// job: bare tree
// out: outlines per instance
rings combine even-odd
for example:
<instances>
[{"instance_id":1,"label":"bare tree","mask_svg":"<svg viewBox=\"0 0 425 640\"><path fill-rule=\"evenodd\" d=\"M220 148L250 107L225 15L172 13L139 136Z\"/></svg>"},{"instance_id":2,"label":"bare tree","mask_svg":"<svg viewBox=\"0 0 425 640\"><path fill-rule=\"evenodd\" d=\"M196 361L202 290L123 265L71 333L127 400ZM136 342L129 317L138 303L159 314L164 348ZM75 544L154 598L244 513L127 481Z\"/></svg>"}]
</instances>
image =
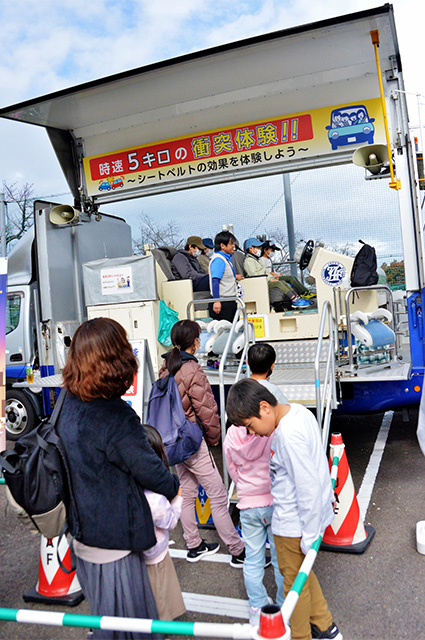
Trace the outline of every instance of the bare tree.
<instances>
[{"instance_id":1,"label":"bare tree","mask_svg":"<svg viewBox=\"0 0 425 640\"><path fill-rule=\"evenodd\" d=\"M351 242L353 241L349 241L344 244L337 244L326 247L329 249L343 255L354 257L358 251L358 248L356 248L357 243Z\"/></svg>"},{"instance_id":2,"label":"bare tree","mask_svg":"<svg viewBox=\"0 0 425 640\"><path fill-rule=\"evenodd\" d=\"M276 262L284 262L290 259L289 250L289 245L288 238L286 232L281 229L276 229L272 230L266 230L266 236L270 241L274 243L280 248L280 252L276 255ZM296 246L299 244L306 242L302 237L302 236L299 232L295 232L295 242Z\"/></svg>"},{"instance_id":3,"label":"bare tree","mask_svg":"<svg viewBox=\"0 0 425 640\"><path fill-rule=\"evenodd\" d=\"M162 223L156 223L152 218L145 214L139 215L139 236L133 240L133 250L135 254L145 254L144 246L147 244L157 246L171 246L177 248L183 246L184 240L181 235L181 231L177 224L173 220Z\"/></svg>"},{"instance_id":4,"label":"bare tree","mask_svg":"<svg viewBox=\"0 0 425 640\"><path fill-rule=\"evenodd\" d=\"M6 243L9 249L15 240L19 240L22 236L33 224L33 204L35 199L33 194L34 188L34 184L25 183L22 187L18 187L16 182L9 185L3 180L3 191L6 203L8 205L7 213L6 236Z\"/></svg>"}]
</instances>

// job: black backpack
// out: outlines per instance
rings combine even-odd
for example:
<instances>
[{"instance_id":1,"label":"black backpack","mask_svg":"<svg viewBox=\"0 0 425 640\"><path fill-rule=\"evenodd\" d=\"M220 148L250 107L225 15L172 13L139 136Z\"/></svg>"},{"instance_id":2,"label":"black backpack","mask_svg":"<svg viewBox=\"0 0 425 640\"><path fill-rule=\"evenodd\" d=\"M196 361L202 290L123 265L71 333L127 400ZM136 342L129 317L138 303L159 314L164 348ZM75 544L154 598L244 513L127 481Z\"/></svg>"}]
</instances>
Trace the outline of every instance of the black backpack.
<instances>
[{"instance_id":1,"label":"black backpack","mask_svg":"<svg viewBox=\"0 0 425 640\"><path fill-rule=\"evenodd\" d=\"M15 448L0 453L0 469L2 469L6 484L14 501L18 505L21 515L26 515L45 538L52 538L64 533L67 529L67 515L72 509L73 521L77 526L76 539L80 531L78 516L72 489L70 473L65 448L55 429L55 425L66 395L64 389L60 395L50 418L43 420L38 427L22 437L15 444Z\"/></svg>"},{"instance_id":2,"label":"black backpack","mask_svg":"<svg viewBox=\"0 0 425 640\"><path fill-rule=\"evenodd\" d=\"M377 285L379 277L377 271L377 261L375 249L361 240L358 241L363 244L363 245L356 255L351 272L351 279L350 281L351 287L359 287Z\"/></svg>"}]
</instances>

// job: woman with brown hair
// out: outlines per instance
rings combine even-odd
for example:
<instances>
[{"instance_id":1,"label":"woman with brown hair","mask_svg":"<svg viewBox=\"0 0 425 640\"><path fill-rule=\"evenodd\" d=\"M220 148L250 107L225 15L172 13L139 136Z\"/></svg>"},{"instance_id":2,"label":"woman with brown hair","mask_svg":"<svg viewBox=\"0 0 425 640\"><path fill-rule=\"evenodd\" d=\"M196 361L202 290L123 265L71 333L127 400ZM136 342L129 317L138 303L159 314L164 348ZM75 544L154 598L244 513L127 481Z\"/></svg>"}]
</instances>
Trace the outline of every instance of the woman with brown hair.
<instances>
[{"instance_id":1,"label":"woman with brown hair","mask_svg":"<svg viewBox=\"0 0 425 640\"><path fill-rule=\"evenodd\" d=\"M183 320L176 323L171 330L171 338L174 348L165 355L165 361L159 372L160 379L169 374L173 375L177 383L186 417L196 423L198 419L202 424L205 436L198 451L176 466L180 480L183 497L181 520L185 540L188 548L187 561L196 562L206 555L216 553L220 546L216 543L208 543L200 538L195 515L195 501L198 494L198 487L201 483L210 501L212 515L217 532L228 547L232 557L230 564L237 568L243 568L244 556L244 543L236 531L228 511L226 490L219 472L208 449L207 443L211 446L216 446L220 439L220 424L216 402L209 383L194 354L200 345L200 326L192 320Z\"/></svg>"},{"instance_id":2,"label":"woman with brown hair","mask_svg":"<svg viewBox=\"0 0 425 640\"><path fill-rule=\"evenodd\" d=\"M93 615L157 618L157 611L143 559L143 551L155 545L156 541L151 513L143 490L147 489L163 495L170 501L176 496L179 488L178 478L171 474L149 444L139 418L134 411L121 397L133 382L133 378L137 370L137 362L123 327L112 319L98 318L83 323L77 330L72 341L63 373L64 387L68 391L56 426L66 448L80 526L77 540L72 542L77 560L77 575ZM124 639L154 636L119 632L94 630L93 638ZM70 515L68 523L71 535L77 534L77 524Z\"/></svg>"}]
</instances>

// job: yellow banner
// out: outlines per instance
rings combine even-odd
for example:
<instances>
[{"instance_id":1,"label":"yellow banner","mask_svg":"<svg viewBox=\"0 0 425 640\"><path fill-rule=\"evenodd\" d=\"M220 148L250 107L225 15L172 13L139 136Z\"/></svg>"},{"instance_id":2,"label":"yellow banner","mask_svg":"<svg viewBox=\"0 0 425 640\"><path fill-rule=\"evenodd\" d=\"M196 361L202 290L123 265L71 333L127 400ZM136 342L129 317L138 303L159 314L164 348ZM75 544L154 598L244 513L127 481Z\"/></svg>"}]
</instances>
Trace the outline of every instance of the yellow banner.
<instances>
[{"instance_id":1,"label":"yellow banner","mask_svg":"<svg viewBox=\"0 0 425 640\"><path fill-rule=\"evenodd\" d=\"M117 190L129 190L160 183L185 180L206 175L243 171L255 165L271 165L288 163L292 161L315 156L336 154L348 148L354 149L362 145L385 142L381 104L379 98L360 102L323 108L214 130L191 136L177 138L84 158L84 171L88 194L93 196Z\"/></svg>"}]
</instances>

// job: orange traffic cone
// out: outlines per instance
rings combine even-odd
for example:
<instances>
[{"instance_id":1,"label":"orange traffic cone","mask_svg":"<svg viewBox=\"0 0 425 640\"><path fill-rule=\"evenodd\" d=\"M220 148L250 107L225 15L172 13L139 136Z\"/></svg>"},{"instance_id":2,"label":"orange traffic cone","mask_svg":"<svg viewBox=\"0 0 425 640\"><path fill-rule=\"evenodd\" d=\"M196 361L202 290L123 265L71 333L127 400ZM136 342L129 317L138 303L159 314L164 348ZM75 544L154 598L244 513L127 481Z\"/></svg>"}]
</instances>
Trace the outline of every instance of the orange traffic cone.
<instances>
[{"instance_id":1,"label":"orange traffic cone","mask_svg":"<svg viewBox=\"0 0 425 640\"><path fill-rule=\"evenodd\" d=\"M64 567L71 571L71 552L65 536L61 537L59 545L59 536L51 539L41 536L39 572L39 578L35 587L28 592L24 593L23 598L25 602L41 602L51 604L59 604L71 606L75 606L83 600L84 596L77 578L75 570L73 570L68 573L62 569L58 559L58 553Z\"/></svg>"},{"instance_id":2,"label":"orange traffic cone","mask_svg":"<svg viewBox=\"0 0 425 640\"><path fill-rule=\"evenodd\" d=\"M344 449L339 461L335 493L336 507L334 520L326 529L322 539L321 549L333 551L352 553L363 553L370 543L375 533L375 529L370 526L364 526L359 507L345 451ZM329 465L331 469L334 454L334 447L343 445L341 433L334 433L331 437Z\"/></svg>"},{"instance_id":3,"label":"orange traffic cone","mask_svg":"<svg viewBox=\"0 0 425 640\"><path fill-rule=\"evenodd\" d=\"M277 605L266 605L261 608L260 615L260 621L258 631L258 638L269 638L279 640L290 640L290 629L286 629L281 610Z\"/></svg>"}]
</instances>

